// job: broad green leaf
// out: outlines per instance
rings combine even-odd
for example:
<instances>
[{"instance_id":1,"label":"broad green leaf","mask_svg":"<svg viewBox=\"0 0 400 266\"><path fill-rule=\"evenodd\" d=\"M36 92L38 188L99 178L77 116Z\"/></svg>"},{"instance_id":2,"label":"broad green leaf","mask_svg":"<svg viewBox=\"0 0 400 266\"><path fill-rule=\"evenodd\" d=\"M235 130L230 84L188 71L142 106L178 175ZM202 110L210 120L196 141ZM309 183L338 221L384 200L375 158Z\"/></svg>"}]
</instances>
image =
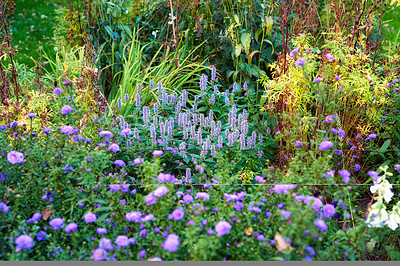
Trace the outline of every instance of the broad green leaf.
<instances>
[{"instance_id":1,"label":"broad green leaf","mask_svg":"<svg viewBox=\"0 0 400 266\"><path fill-rule=\"evenodd\" d=\"M241 42L245 50L245 52L248 56L249 53L251 41L251 34L247 32L246 32L241 35Z\"/></svg>"},{"instance_id":2,"label":"broad green leaf","mask_svg":"<svg viewBox=\"0 0 400 266\"><path fill-rule=\"evenodd\" d=\"M240 56L242 48L242 45L238 44L240 45L236 45L235 48L235 55L236 57Z\"/></svg>"}]
</instances>

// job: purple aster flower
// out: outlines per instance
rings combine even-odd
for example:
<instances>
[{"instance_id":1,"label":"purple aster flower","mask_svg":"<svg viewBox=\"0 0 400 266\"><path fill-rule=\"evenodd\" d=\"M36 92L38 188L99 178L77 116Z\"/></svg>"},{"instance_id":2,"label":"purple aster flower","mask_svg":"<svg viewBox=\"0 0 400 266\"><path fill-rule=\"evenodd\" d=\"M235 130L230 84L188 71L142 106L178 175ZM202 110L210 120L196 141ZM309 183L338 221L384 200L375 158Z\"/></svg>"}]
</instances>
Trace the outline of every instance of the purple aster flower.
<instances>
[{"instance_id":1,"label":"purple aster flower","mask_svg":"<svg viewBox=\"0 0 400 266\"><path fill-rule=\"evenodd\" d=\"M255 180L258 182L262 183L265 182L264 178L260 176L255 176Z\"/></svg>"},{"instance_id":2,"label":"purple aster flower","mask_svg":"<svg viewBox=\"0 0 400 266\"><path fill-rule=\"evenodd\" d=\"M69 81L63 81L62 84L67 86L73 84Z\"/></svg>"},{"instance_id":3,"label":"purple aster flower","mask_svg":"<svg viewBox=\"0 0 400 266\"><path fill-rule=\"evenodd\" d=\"M97 228L96 230L99 235L102 235L107 233L107 229L105 228Z\"/></svg>"},{"instance_id":4,"label":"purple aster flower","mask_svg":"<svg viewBox=\"0 0 400 266\"><path fill-rule=\"evenodd\" d=\"M221 221L217 223L215 227L215 231L217 232L217 236L219 237L223 237L222 236L229 233L232 226L227 222L225 221Z\"/></svg>"},{"instance_id":5,"label":"purple aster flower","mask_svg":"<svg viewBox=\"0 0 400 266\"><path fill-rule=\"evenodd\" d=\"M135 158L133 162L135 165L141 165L144 161L144 159L139 158Z\"/></svg>"},{"instance_id":6,"label":"purple aster flower","mask_svg":"<svg viewBox=\"0 0 400 266\"><path fill-rule=\"evenodd\" d=\"M60 230L58 229L62 228L63 224L64 224L64 220L61 218L56 218L52 219L49 223L49 225L55 230Z\"/></svg>"},{"instance_id":7,"label":"purple aster flower","mask_svg":"<svg viewBox=\"0 0 400 266\"><path fill-rule=\"evenodd\" d=\"M296 188L298 186L294 184L283 184L281 185L275 185L273 188L274 192L279 194L284 193L282 194L287 194L289 190L292 190Z\"/></svg>"},{"instance_id":8,"label":"purple aster flower","mask_svg":"<svg viewBox=\"0 0 400 266\"><path fill-rule=\"evenodd\" d=\"M111 240L103 237L100 241L99 246L99 248L103 248L108 250L112 250L115 248L112 245L112 244Z\"/></svg>"},{"instance_id":9,"label":"purple aster flower","mask_svg":"<svg viewBox=\"0 0 400 266\"><path fill-rule=\"evenodd\" d=\"M132 211L134 212L130 212L125 215L125 216L128 221L132 221L136 223L140 223L141 221L141 216L142 216L141 212L137 211Z\"/></svg>"},{"instance_id":10,"label":"purple aster flower","mask_svg":"<svg viewBox=\"0 0 400 266\"><path fill-rule=\"evenodd\" d=\"M142 230L141 230L139 235L140 235L141 238L145 238L147 235L147 231L148 230L144 229Z\"/></svg>"},{"instance_id":11,"label":"purple aster flower","mask_svg":"<svg viewBox=\"0 0 400 266\"><path fill-rule=\"evenodd\" d=\"M36 223L37 222L40 220L42 215L38 212L34 214L32 218L32 222Z\"/></svg>"},{"instance_id":12,"label":"purple aster flower","mask_svg":"<svg viewBox=\"0 0 400 266\"><path fill-rule=\"evenodd\" d=\"M24 157L23 153L15 151L9 151L7 155L7 160L8 160L10 164L19 164L24 162Z\"/></svg>"},{"instance_id":13,"label":"purple aster flower","mask_svg":"<svg viewBox=\"0 0 400 266\"><path fill-rule=\"evenodd\" d=\"M157 202L157 198L155 197L153 193L151 193L147 195L145 199L145 201L147 205L152 205L156 203Z\"/></svg>"},{"instance_id":14,"label":"purple aster flower","mask_svg":"<svg viewBox=\"0 0 400 266\"><path fill-rule=\"evenodd\" d=\"M61 113L64 115L71 113L71 111L74 109L69 105L64 105L61 109Z\"/></svg>"},{"instance_id":15,"label":"purple aster flower","mask_svg":"<svg viewBox=\"0 0 400 266\"><path fill-rule=\"evenodd\" d=\"M113 152L117 152L120 151L120 147L118 146L119 145L114 143L110 145L108 149L109 150Z\"/></svg>"},{"instance_id":16,"label":"purple aster flower","mask_svg":"<svg viewBox=\"0 0 400 266\"><path fill-rule=\"evenodd\" d=\"M162 155L163 153L164 152L160 150L157 150L153 151L153 157L157 157Z\"/></svg>"},{"instance_id":17,"label":"purple aster flower","mask_svg":"<svg viewBox=\"0 0 400 266\"><path fill-rule=\"evenodd\" d=\"M301 57L297 59L295 63L295 66L298 66L303 67L305 65L306 61L304 57Z\"/></svg>"},{"instance_id":18,"label":"purple aster flower","mask_svg":"<svg viewBox=\"0 0 400 266\"><path fill-rule=\"evenodd\" d=\"M34 241L29 235L22 235L18 237L17 237L15 241L15 244L16 242L18 248L28 250L33 247Z\"/></svg>"},{"instance_id":19,"label":"purple aster flower","mask_svg":"<svg viewBox=\"0 0 400 266\"><path fill-rule=\"evenodd\" d=\"M335 58L329 53L328 53L325 55L328 60L331 61Z\"/></svg>"},{"instance_id":20,"label":"purple aster flower","mask_svg":"<svg viewBox=\"0 0 400 266\"><path fill-rule=\"evenodd\" d=\"M290 219L291 215L290 211L285 210L281 210L281 216L285 219Z\"/></svg>"},{"instance_id":21,"label":"purple aster flower","mask_svg":"<svg viewBox=\"0 0 400 266\"><path fill-rule=\"evenodd\" d=\"M320 77L316 77L314 81L317 83L321 82L321 81L324 79Z\"/></svg>"},{"instance_id":22,"label":"purple aster flower","mask_svg":"<svg viewBox=\"0 0 400 266\"><path fill-rule=\"evenodd\" d=\"M324 141L319 145L319 149L322 150L327 150L329 149L334 145L333 142L329 141Z\"/></svg>"},{"instance_id":23,"label":"purple aster flower","mask_svg":"<svg viewBox=\"0 0 400 266\"><path fill-rule=\"evenodd\" d=\"M95 261L103 261L106 257L107 255L107 251L105 249L101 248L97 248L93 253L93 257Z\"/></svg>"},{"instance_id":24,"label":"purple aster flower","mask_svg":"<svg viewBox=\"0 0 400 266\"><path fill-rule=\"evenodd\" d=\"M146 254L146 251L145 250L141 250L139 253L139 257L142 258L144 258Z\"/></svg>"},{"instance_id":25,"label":"purple aster flower","mask_svg":"<svg viewBox=\"0 0 400 266\"><path fill-rule=\"evenodd\" d=\"M122 160L118 160L114 161L114 164L120 167L121 167L125 166L125 162Z\"/></svg>"},{"instance_id":26,"label":"purple aster flower","mask_svg":"<svg viewBox=\"0 0 400 266\"><path fill-rule=\"evenodd\" d=\"M308 246L305 248L305 252L312 257L313 257L317 254L316 253L312 247Z\"/></svg>"},{"instance_id":27,"label":"purple aster flower","mask_svg":"<svg viewBox=\"0 0 400 266\"><path fill-rule=\"evenodd\" d=\"M161 186L157 188L153 193L153 195L157 198L159 198L165 195L169 192L169 189L168 188L164 186Z\"/></svg>"},{"instance_id":28,"label":"purple aster flower","mask_svg":"<svg viewBox=\"0 0 400 266\"><path fill-rule=\"evenodd\" d=\"M148 214L150 215L146 215L143 219L142 217L141 222L148 222L153 220L154 219L154 215L152 214Z\"/></svg>"},{"instance_id":29,"label":"purple aster flower","mask_svg":"<svg viewBox=\"0 0 400 266\"><path fill-rule=\"evenodd\" d=\"M237 201L234 205L235 210L238 211L242 211L244 207L244 205L241 201Z\"/></svg>"},{"instance_id":30,"label":"purple aster flower","mask_svg":"<svg viewBox=\"0 0 400 266\"><path fill-rule=\"evenodd\" d=\"M319 198L312 196L307 196L304 200L304 201L308 206L311 202L312 204L312 208L313 208L315 212L319 212L320 209L323 204L321 200Z\"/></svg>"},{"instance_id":31,"label":"purple aster flower","mask_svg":"<svg viewBox=\"0 0 400 266\"><path fill-rule=\"evenodd\" d=\"M84 215L84 219L86 223L91 223L96 222L97 218L95 214L90 212L88 212L88 213Z\"/></svg>"},{"instance_id":32,"label":"purple aster flower","mask_svg":"<svg viewBox=\"0 0 400 266\"><path fill-rule=\"evenodd\" d=\"M42 231L40 231L36 236L37 240L39 241L43 241L47 240L46 237L48 234L46 232Z\"/></svg>"},{"instance_id":33,"label":"purple aster flower","mask_svg":"<svg viewBox=\"0 0 400 266\"><path fill-rule=\"evenodd\" d=\"M335 154L340 155L343 153L341 152L343 151L339 150L334 149Z\"/></svg>"},{"instance_id":34,"label":"purple aster flower","mask_svg":"<svg viewBox=\"0 0 400 266\"><path fill-rule=\"evenodd\" d=\"M173 219L175 220L179 220L183 219L185 213L184 212L182 209L175 209L172 213Z\"/></svg>"},{"instance_id":35,"label":"purple aster flower","mask_svg":"<svg viewBox=\"0 0 400 266\"><path fill-rule=\"evenodd\" d=\"M180 246L179 237L175 234L170 234L166 239L163 245L163 248L168 251L170 252L174 252L178 250L179 244Z\"/></svg>"},{"instance_id":36,"label":"purple aster flower","mask_svg":"<svg viewBox=\"0 0 400 266\"><path fill-rule=\"evenodd\" d=\"M63 133L67 135L70 135L74 133L75 131L74 127L72 126L67 125L62 127L61 126L60 131Z\"/></svg>"},{"instance_id":37,"label":"purple aster flower","mask_svg":"<svg viewBox=\"0 0 400 266\"><path fill-rule=\"evenodd\" d=\"M196 198L206 200L206 201L210 199L210 197L208 193L204 192L198 192L197 191Z\"/></svg>"},{"instance_id":38,"label":"purple aster flower","mask_svg":"<svg viewBox=\"0 0 400 266\"><path fill-rule=\"evenodd\" d=\"M111 184L113 185L109 185L110 191L115 192L117 192L122 189L121 185Z\"/></svg>"},{"instance_id":39,"label":"purple aster flower","mask_svg":"<svg viewBox=\"0 0 400 266\"><path fill-rule=\"evenodd\" d=\"M361 168L361 166L359 164L355 164L354 167L354 171L356 171L356 172L360 170Z\"/></svg>"},{"instance_id":40,"label":"purple aster flower","mask_svg":"<svg viewBox=\"0 0 400 266\"><path fill-rule=\"evenodd\" d=\"M249 206L248 208L249 210L254 212L257 213L261 213L261 209L257 207L253 206Z\"/></svg>"},{"instance_id":41,"label":"purple aster flower","mask_svg":"<svg viewBox=\"0 0 400 266\"><path fill-rule=\"evenodd\" d=\"M5 203L1 202L0 203L0 214L1 212L8 213L9 209L9 208Z\"/></svg>"},{"instance_id":42,"label":"purple aster flower","mask_svg":"<svg viewBox=\"0 0 400 266\"><path fill-rule=\"evenodd\" d=\"M322 211L324 218L327 219L334 215L335 213L335 207L331 204L327 204L323 207Z\"/></svg>"},{"instance_id":43,"label":"purple aster flower","mask_svg":"<svg viewBox=\"0 0 400 266\"><path fill-rule=\"evenodd\" d=\"M28 112L27 117L31 119L35 117L37 115L33 113L29 113Z\"/></svg>"},{"instance_id":44,"label":"purple aster flower","mask_svg":"<svg viewBox=\"0 0 400 266\"><path fill-rule=\"evenodd\" d=\"M65 232L68 234L74 233L77 229L78 228L78 224L74 223L69 223L65 228Z\"/></svg>"},{"instance_id":45,"label":"purple aster flower","mask_svg":"<svg viewBox=\"0 0 400 266\"><path fill-rule=\"evenodd\" d=\"M339 134L339 138L344 138L345 136L345 131L343 129L339 129L338 134Z\"/></svg>"},{"instance_id":46,"label":"purple aster flower","mask_svg":"<svg viewBox=\"0 0 400 266\"><path fill-rule=\"evenodd\" d=\"M367 174L372 177L374 178L374 184L377 184L379 178L379 174L377 172L373 171L368 171L368 172Z\"/></svg>"},{"instance_id":47,"label":"purple aster flower","mask_svg":"<svg viewBox=\"0 0 400 266\"><path fill-rule=\"evenodd\" d=\"M376 138L376 134L371 134L367 137L370 139L375 139Z\"/></svg>"},{"instance_id":48,"label":"purple aster flower","mask_svg":"<svg viewBox=\"0 0 400 266\"><path fill-rule=\"evenodd\" d=\"M334 115L330 115L326 117L325 122L329 123L333 123L335 120L335 119Z\"/></svg>"},{"instance_id":49,"label":"purple aster flower","mask_svg":"<svg viewBox=\"0 0 400 266\"><path fill-rule=\"evenodd\" d=\"M124 235L121 235L117 237L115 241L115 242L117 245L117 247L122 247L127 246L129 245L129 241L128 237Z\"/></svg>"},{"instance_id":50,"label":"purple aster flower","mask_svg":"<svg viewBox=\"0 0 400 266\"><path fill-rule=\"evenodd\" d=\"M350 180L350 176L351 174L345 169L343 170L339 170L338 172L342 178L342 179L344 183L348 183Z\"/></svg>"},{"instance_id":51,"label":"purple aster flower","mask_svg":"<svg viewBox=\"0 0 400 266\"><path fill-rule=\"evenodd\" d=\"M257 240L261 241L265 241L265 236L261 234L257 237Z\"/></svg>"},{"instance_id":52,"label":"purple aster flower","mask_svg":"<svg viewBox=\"0 0 400 266\"><path fill-rule=\"evenodd\" d=\"M164 261L162 259L158 257L153 257L155 258L150 258L146 261Z\"/></svg>"},{"instance_id":53,"label":"purple aster flower","mask_svg":"<svg viewBox=\"0 0 400 266\"><path fill-rule=\"evenodd\" d=\"M121 133L122 136L127 136L131 134L132 132L133 131L129 128L126 128L122 130Z\"/></svg>"},{"instance_id":54,"label":"purple aster flower","mask_svg":"<svg viewBox=\"0 0 400 266\"><path fill-rule=\"evenodd\" d=\"M183 200L186 204L190 204L194 200L192 196L188 194L186 194L185 196L184 194Z\"/></svg>"},{"instance_id":55,"label":"purple aster flower","mask_svg":"<svg viewBox=\"0 0 400 266\"><path fill-rule=\"evenodd\" d=\"M399 173L400 173L400 164L398 164L394 166Z\"/></svg>"},{"instance_id":56,"label":"purple aster flower","mask_svg":"<svg viewBox=\"0 0 400 266\"><path fill-rule=\"evenodd\" d=\"M212 235L214 232L214 230L210 228L206 230L206 232L208 235Z\"/></svg>"},{"instance_id":57,"label":"purple aster flower","mask_svg":"<svg viewBox=\"0 0 400 266\"><path fill-rule=\"evenodd\" d=\"M303 143L302 142L298 140L295 144L296 147L302 147L303 145Z\"/></svg>"},{"instance_id":58,"label":"purple aster flower","mask_svg":"<svg viewBox=\"0 0 400 266\"><path fill-rule=\"evenodd\" d=\"M111 138L113 137L113 133L109 131L102 131L98 134L102 137Z\"/></svg>"},{"instance_id":59,"label":"purple aster flower","mask_svg":"<svg viewBox=\"0 0 400 266\"><path fill-rule=\"evenodd\" d=\"M318 219L314 221L314 225L322 232L326 231L328 227L324 221L320 219Z\"/></svg>"},{"instance_id":60,"label":"purple aster flower","mask_svg":"<svg viewBox=\"0 0 400 266\"><path fill-rule=\"evenodd\" d=\"M62 93L63 90L61 88L57 87L53 90L53 94L57 95L57 96L61 93Z\"/></svg>"},{"instance_id":61,"label":"purple aster flower","mask_svg":"<svg viewBox=\"0 0 400 266\"><path fill-rule=\"evenodd\" d=\"M294 48L290 53L290 55L289 53L290 57L294 57L295 54L299 52L299 49L298 48Z\"/></svg>"}]
</instances>

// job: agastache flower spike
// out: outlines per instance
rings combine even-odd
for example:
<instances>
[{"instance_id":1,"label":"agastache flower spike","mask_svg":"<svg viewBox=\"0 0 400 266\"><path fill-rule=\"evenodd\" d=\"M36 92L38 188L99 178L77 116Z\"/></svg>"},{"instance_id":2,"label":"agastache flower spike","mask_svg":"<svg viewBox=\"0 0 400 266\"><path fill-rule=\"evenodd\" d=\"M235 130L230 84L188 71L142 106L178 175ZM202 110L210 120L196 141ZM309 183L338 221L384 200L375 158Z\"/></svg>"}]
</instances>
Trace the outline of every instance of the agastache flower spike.
<instances>
[{"instance_id":1,"label":"agastache flower spike","mask_svg":"<svg viewBox=\"0 0 400 266\"><path fill-rule=\"evenodd\" d=\"M211 145L210 149L211 153L211 156L214 157L216 156L216 146L215 145Z\"/></svg>"},{"instance_id":2,"label":"agastache flower spike","mask_svg":"<svg viewBox=\"0 0 400 266\"><path fill-rule=\"evenodd\" d=\"M216 69L214 65L211 70L211 82L216 81L217 81L216 78Z\"/></svg>"},{"instance_id":3,"label":"agastache flower spike","mask_svg":"<svg viewBox=\"0 0 400 266\"><path fill-rule=\"evenodd\" d=\"M245 136L246 135L242 134L240 136L240 150L244 150L246 147Z\"/></svg>"},{"instance_id":4,"label":"agastache flower spike","mask_svg":"<svg viewBox=\"0 0 400 266\"><path fill-rule=\"evenodd\" d=\"M143 121L146 125L147 124L150 122L150 110L148 106L144 106L143 109Z\"/></svg>"},{"instance_id":5,"label":"agastache flower spike","mask_svg":"<svg viewBox=\"0 0 400 266\"><path fill-rule=\"evenodd\" d=\"M151 78L149 86L149 90L152 91L154 87L154 82Z\"/></svg>"},{"instance_id":6,"label":"agastache flower spike","mask_svg":"<svg viewBox=\"0 0 400 266\"><path fill-rule=\"evenodd\" d=\"M233 93L236 93L237 91L237 84L238 83L234 82L232 90Z\"/></svg>"},{"instance_id":7,"label":"agastache flower spike","mask_svg":"<svg viewBox=\"0 0 400 266\"><path fill-rule=\"evenodd\" d=\"M218 137L218 141L217 148L220 148L220 150L223 146L223 138L220 134Z\"/></svg>"},{"instance_id":8,"label":"agastache flower spike","mask_svg":"<svg viewBox=\"0 0 400 266\"><path fill-rule=\"evenodd\" d=\"M219 94L219 91L217 85L215 85L213 89L214 90L214 94Z\"/></svg>"},{"instance_id":9,"label":"agastache flower spike","mask_svg":"<svg viewBox=\"0 0 400 266\"><path fill-rule=\"evenodd\" d=\"M162 88L163 90L162 86L162 82L160 82L162 81L158 82L158 93L162 93L163 92Z\"/></svg>"},{"instance_id":10,"label":"agastache flower spike","mask_svg":"<svg viewBox=\"0 0 400 266\"><path fill-rule=\"evenodd\" d=\"M139 139L139 130L136 128L134 128L134 137L135 139Z\"/></svg>"},{"instance_id":11,"label":"agastache flower spike","mask_svg":"<svg viewBox=\"0 0 400 266\"><path fill-rule=\"evenodd\" d=\"M138 92L136 95L135 102L135 106L138 108L140 108L141 104L140 94Z\"/></svg>"},{"instance_id":12,"label":"agastache flower spike","mask_svg":"<svg viewBox=\"0 0 400 266\"><path fill-rule=\"evenodd\" d=\"M212 94L210 98L209 103L212 105L214 105L216 102L215 94Z\"/></svg>"}]
</instances>

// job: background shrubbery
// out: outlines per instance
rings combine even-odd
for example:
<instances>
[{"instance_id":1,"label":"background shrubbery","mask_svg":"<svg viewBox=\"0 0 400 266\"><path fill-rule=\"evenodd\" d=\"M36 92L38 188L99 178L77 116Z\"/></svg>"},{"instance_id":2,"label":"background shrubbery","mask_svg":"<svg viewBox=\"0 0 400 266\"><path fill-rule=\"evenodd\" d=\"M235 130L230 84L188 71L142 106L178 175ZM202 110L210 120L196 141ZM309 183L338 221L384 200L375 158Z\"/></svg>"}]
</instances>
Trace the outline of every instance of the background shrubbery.
<instances>
[{"instance_id":1,"label":"background shrubbery","mask_svg":"<svg viewBox=\"0 0 400 266\"><path fill-rule=\"evenodd\" d=\"M19 14L24 2L0 0L2 10L0 84L1 107L0 116L0 257L5 260L334 260L399 260L400 192L399 188L400 158L399 37L389 29L397 22L387 20L388 15L399 11L384 1L204 1L79 1L51 2L35 9L51 21L41 26L24 41L18 16L31 17L30 13ZM29 40L42 33L50 40L38 55ZM29 54L35 61L25 61Z\"/></svg>"}]
</instances>

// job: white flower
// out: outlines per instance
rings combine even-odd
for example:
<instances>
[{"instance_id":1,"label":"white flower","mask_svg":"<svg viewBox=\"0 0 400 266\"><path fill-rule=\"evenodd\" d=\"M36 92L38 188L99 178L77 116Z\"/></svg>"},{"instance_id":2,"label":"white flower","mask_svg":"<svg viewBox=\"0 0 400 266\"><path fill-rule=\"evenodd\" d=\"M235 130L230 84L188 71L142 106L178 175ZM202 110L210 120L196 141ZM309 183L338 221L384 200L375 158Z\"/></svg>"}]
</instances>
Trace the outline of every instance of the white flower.
<instances>
[{"instance_id":1,"label":"white flower","mask_svg":"<svg viewBox=\"0 0 400 266\"><path fill-rule=\"evenodd\" d=\"M374 193L378 192L379 196L383 195L384 198L387 203L389 203L394 194L391 190L392 186L387 180L383 180L380 184L377 184L375 185L370 188L371 193Z\"/></svg>"},{"instance_id":2,"label":"white flower","mask_svg":"<svg viewBox=\"0 0 400 266\"><path fill-rule=\"evenodd\" d=\"M368 227L382 227L387 221L389 217L385 207L381 200L379 200L371 206L371 210L366 221Z\"/></svg>"},{"instance_id":3,"label":"white flower","mask_svg":"<svg viewBox=\"0 0 400 266\"><path fill-rule=\"evenodd\" d=\"M159 31L160 30L155 30L157 31L153 31L152 34L154 37L155 39L157 35L157 34Z\"/></svg>"},{"instance_id":4,"label":"white flower","mask_svg":"<svg viewBox=\"0 0 400 266\"><path fill-rule=\"evenodd\" d=\"M175 19L176 21L176 16L174 16L171 12L170 15L170 22L169 20L168 24L172 25L174 21Z\"/></svg>"},{"instance_id":5,"label":"white flower","mask_svg":"<svg viewBox=\"0 0 400 266\"><path fill-rule=\"evenodd\" d=\"M386 223L390 229L395 230L398 228L398 224L400 223L400 216L398 214L392 213L391 213L389 217L389 219Z\"/></svg>"}]
</instances>

